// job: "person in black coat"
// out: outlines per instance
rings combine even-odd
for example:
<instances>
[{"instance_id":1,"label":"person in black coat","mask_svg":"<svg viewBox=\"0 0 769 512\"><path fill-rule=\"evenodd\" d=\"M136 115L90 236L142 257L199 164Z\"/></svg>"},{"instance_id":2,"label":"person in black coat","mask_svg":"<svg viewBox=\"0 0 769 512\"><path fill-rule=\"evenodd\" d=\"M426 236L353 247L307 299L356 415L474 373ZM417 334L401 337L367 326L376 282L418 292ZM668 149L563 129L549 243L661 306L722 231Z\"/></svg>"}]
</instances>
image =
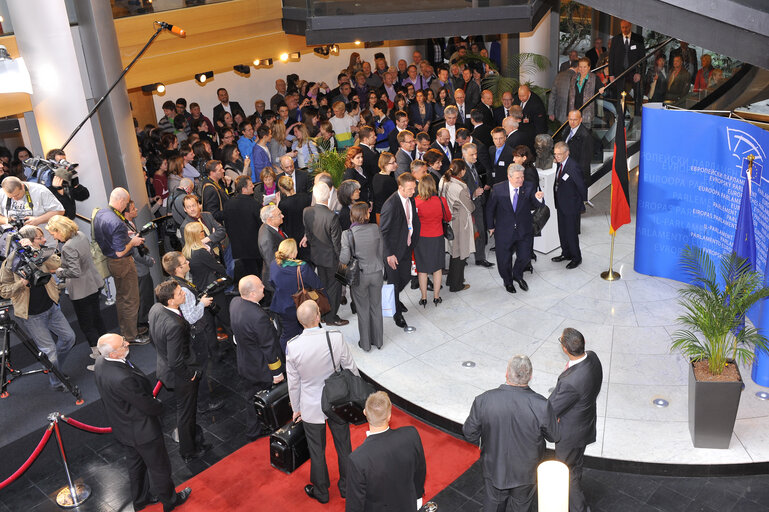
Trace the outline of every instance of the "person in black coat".
<instances>
[{"instance_id":1,"label":"person in black coat","mask_svg":"<svg viewBox=\"0 0 769 512\"><path fill-rule=\"evenodd\" d=\"M516 104L520 105L524 114L523 121L524 124L531 124L534 128L535 135L547 133L547 113L544 104L538 95L532 93L528 85L522 84L518 90L518 100Z\"/></svg>"},{"instance_id":2,"label":"person in black coat","mask_svg":"<svg viewBox=\"0 0 769 512\"><path fill-rule=\"evenodd\" d=\"M488 152L492 166L487 177L488 179L487 184L491 186L503 182L507 181L507 170L509 165L513 163L513 148L506 144L507 138L505 131L502 127L496 127L492 132L493 145L489 147Z\"/></svg>"},{"instance_id":3,"label":"person in black coat","mask_svg":"<svg viewBox=\"0 0 769 512\"><path fill-rule=\"evenodd\" d=\"M149 311L149 332L157 350L157 376L166 388L173 390L176 399L177 427L179 439L179 453L186 464L200 456L211 446L203 441L202 431L196 422L196 411L199 381L202 373L191 345L190 326L180 313L179 306L185 302L185 295L180 285L175 280L168 280L155 287L155 294L158 301Z\"/></svg>"},{"instance_id":4,"label":"person in black coat","mask_svg":"<svg viewBox=\"0 0 769 512\"><path fill-rule=\"evenodd\" d=\"M532 211L544 197L544 193L528 183L524 183L524 167L516 164L511 164L508 168L508 180L494 185L486 207L486 225L490 235L495 234L497 268L507 291L511 293L517 293L513 282L518 284L523 291L528 291L528 286L523 277L523 271L530 263L532 247ZM512 260L513 251L517 255L514 267Z\"/></svg>"},{"instance_id":5,"label":"person in black coat","mask_svg":"<svg viewBox=\"0 0 769 512\"><path fill-rule=\"evenodd\" d=\"M591 171L591 164L593 152L593 137L591 132L582 122L582 113L578 110L573 110L568 113L568 121L570 130L564 134L563 139L569 146L570 157L576 161L583 172L583 176L586 180L590 177Z\"/></svg>"},{"instance_id":6,"label":"person in black coat","mask_svg":"<svg viewBox=\"0 0 769 512\"><path fill-rule=\"evenodd\" d=\"M100 336L97 346L102 357L95 362L95 382L103 403L108 423L117 442L124 447L132 501L135 510L140 510L149 504L153 496L163 503L164 511L169 511L186 501L192 490L188 487L179 493L175 492L169 457L165 446L160 418L163 413L162 403L153 397L151 383L143 373L126 359L129 352L129 343L118 334L111 333Z\"/></svg>"},{"instance_id":7,"label":"person in black coat","mask_svg":"<svg viewBox=\"0 0 769 512\"><path fill-rule=\"evenodd\" d=\"M611 81L645 55L645 45L643 36L631 32L632 24L628 21L623 19L620 23L621 33L614 36L611 41L609 52L609 65L608 74ZM642 77L644 72L643 63L626 75L624 80L619 80L615 86L617 96L624 90L632 90L635 107L635 116L640 115L642 104Z\"/></svg>"},{"instance_id":8,"label":"person in black coat","mask_svg":"<svg viewBox=\"0 0 769 512\"><path fill-rule=\"evenodd\" d=\"M225 106L229 107L229 110L233 116L233 118L238 111L245 119L246 115L245 112L238 102L230 102L228 93L225 88L219 88L217 91L217 96L220 102L220 103L215 106L213 110L213 115L212 119L217 120L225 111Z\"/></svg>"},{"instance_id":9,"label":"person in black coat","mask_svg":"<svg viewBox=\"0 0 769 512\"><path fill-rule=\"evenodd\" d=\"M241 277L251 274L260 274L262 261L258 245L258 237L254 236L261 226L260 205L253 197L254 185L249 176L239 176L234 183L234 190L235 194L224 206L224 220L228 237L231 242L232 255L235 262L234 278L237 283Z\"/></svg>"},{"instance_id":10,"label":"person in black coat","mask_svg":"<svg viewBox=\"0 0 769 512\"><path fill-rule=\"evenodd\" d=\"M586 446L596 440L596 400L601 388L603 375L601 362L594 352L585 350L585 340L580 332L572 328L565 328L559 340L563 350L569 360L566 370L559 376L555 387L548 400L559 423L562 435L560 441L556 441L555 452L556 458L566 464L570 469L569 503L569 512L582 512L589 510L581 486L583 457Z\"/></svg>"},{"instance_id":11,"label":"person in black coat","mask_svg":"<svg viewBox=\"0 0 769 512\"><path fill-rule=\"evenodd\" d=\"M188 223L184 229L184 245L182 252L189 261L190 265L190 274L193 283L196 288L203 290L217 279L227 277L225 267L216 259L209 246L203 242L206 235L200 223ZM217 323L227 331L230 331L228 300L223 290L213 295L214 302L219 306L220 310L216 317Z\"/></svg>"},{"instance_id":12,"label":"person in black coat","mask_svg":"<svg viewBox=\"0 0 769 512\"><path fill-rule=\"evenodd\" d=\"M221 162L217 160L210 160L206 165L206 176L201 179L201 201L203 209L212 214L215 219L219 222L223 222L224 216L224 206L229 198L229 190L228 185L230 178L224 174L225 172Z\"/></svg>"},{"instance_id":13,"label":"person in black coat","mask_svg":"<svg viewBox=\"0 0 769 512\"><path fill-rule=\"evenodd\" d=\"M365 125L358 131L360 142L359 146L363 154L363 161L362 166L364 174L370 183L374 175L379 172L378 160L380 155L375 146L376 140L376 133L374 129ZM392 131L397 132L397 130Z\"/></svg>"},{"instance_id":14,"label":"person in black coat","mask_svg":"<svg viewBox=\"0 0 769 512\"><path fill-rule=\"evenodd\" d=\"M410 281L411 263L411 254L414 247L418 242L420 233L420 223L413 195L416 189L416 181L411 173L404 173L398 177L398 190L387 199L383 205L380 216L380 224L383 246L383 254L385 258L385 272L388 284L394 284L395 292L396 312L393 318L398 327L406 327L406 322L403 316L406 309L399 299L399 294Z\"/></svg>"},{"instance_id":15,"label":"person in black coat","mask_svg":"<svg viewBox=\"0 0 769 512\"><path fill-rule=\"evenodd\" d=\"M364 411L369 425L368 435L364 442L350 454L348 461L345 512L376 512L416 510L421 503L426 475L426 464L423 446L417 429L411 426L407 426L395 429L389 426L392 405L387 393L379 391L367 397Z\"/></svg>"},{"instance_id":16,"label":"person in black coat","mask_svg":"<svg viewBox=\"0 0 769 512\"><path fill-rule=\"evenodd\" d=\"M482 441L481 448L482 471L485 484L484 511L508 510L508 502L513 502L515 511L530 511L536 494L536 469L545 456L545 441L558 442L564 426L558 424L551 404L542 396L530 389L528 385L532 375L532 366L528 356L516 355L508 362L505 383L496 389L487 391L475 398L470 413L463 426L463 432L467 441L478 444Z\"/></svg>"},{"instance_id":17,"label":"person in black coat","mask_svg":"<svg viewBox=\"0 0 769 512\"><path fill-rule=\"evenodd\" d=\"M280 158L281 170L282 172L277 175L279 180L282 176L287 176L293 179L293 191L297 193L310 191L312 187L312 182L307 172L300 169L295 169L293 158L289 155L285 155Z\"/></svg>"},{"instance_id":18,"label":"person in black coat","mask_svg":"<svg viewBox=\"0 0 769 512\"><path fill-rule=\"evenodd\" d=\"M481 111L476 108L471 111L470 118L471 124L470 128L473 139L477 140L484 144L487 148L492 146L493 144L491 133L492 128L484 124L483 123L483 115Z\"/></svg>"},{"instance_id":19,"label":"person in black coat","mask_svg":"<svg viewBox=\"0 0 769 512\"><path fill-rule=\"evenodd\" d=\"M557 165L556 178L554 184L554 197L557 214L561 254L551 259L555 262L570 260L567 269L573 269L580 265L582 260L579 244L580 220L580 215L584 207L584 203L587 199L587 190L583 178L582 170L574 159L569 157L569 146L563 142L557 142L554 148L554 155Z\"/></svg>"},{"instance_id":20,"label":"person in black coat","mask_svg":"<svg viewBox=\"0 0 769 512\"><path fill-rule=\"evenodd\" d=\"M264 285L256 275L247 275L240 280L238 285L240 296L233 299L230 307L230 311L233 333L237 341L237 367L239 375L248 382L248 396L252 397L259 391L268 389L274 384L278 384L284 380L281 348L278 342L278 334L269 314L258 304L264 296ZM246 437L250 442L270 433L266 426L262 424L258 418L254 407L246 407Z\"/></svg>"}]
</instances>

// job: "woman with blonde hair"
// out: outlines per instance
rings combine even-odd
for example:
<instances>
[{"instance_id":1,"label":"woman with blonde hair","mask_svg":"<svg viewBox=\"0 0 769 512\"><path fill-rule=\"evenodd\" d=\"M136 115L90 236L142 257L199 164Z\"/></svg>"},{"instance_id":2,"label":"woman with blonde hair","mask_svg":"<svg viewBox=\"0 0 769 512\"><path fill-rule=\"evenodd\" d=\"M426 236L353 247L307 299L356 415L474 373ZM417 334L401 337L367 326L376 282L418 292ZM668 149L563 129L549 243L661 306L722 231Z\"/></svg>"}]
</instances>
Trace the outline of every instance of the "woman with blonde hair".
<instances>
[{"instance_id":1,"label":"woman with blonde hair","mask_svg":"<svg viewBox=\"0 0 769 512\"><path fill-rule=\"evenodd\" d=\"M297 167L301 169L309 167L313 157L319 153L319 152L315 144L311 139L307 125L303 123L297 123L292 128L294 139L292 146L292 150L297 152Z\"/></svg>"},{"instance_id":2,"label":"woman with blonde hair","mask_svg":"<svg viewBox=\"0 0 769 512\"><path fill-rule=\"evenodd\" d=\"M272 158L272 162L274 167L280 168L280 158L284 155L289 154L292 158L296 158L297 152L294 151L288 152L288 147L286 143L287 135L286 127L279 119L272 125L272 138L268 144L269 152Z\"/></svg>"},{"instance_id":3,"label":"woman with blonde hair","mask_svg":"<svg viewBox=\"0 0 769 512\"><path fill-rule=\"evenodd\" d=\"M182 251L183 255L190 261L190 273L194 286L201 290L217 279L226 276L226 271L224 266L217 261L216 257L212 254L210 246L202 241L207 236L201 222L189 222L184 229L184 245Z\"/></svg>"},{"instance_id":4,"label":"woman with blonde hair","mask_svg":"<svg viewBox=\"0 0 769 512\"><path fill-rule=\"evenodd\" d=\"M279 315L282 325L282 331L280 339L280 345L285 355L287 341L296 336L302 332L302 327L299 323L296 316L296 308L292 296L303 286L308 289L319 289L323 287L319 278L309 264L297 258L298 250L296 241L292 238L287 238L280 243L275 254L275 259L270 265L270 281L274 289L270 310Z\"/></svg>"},{"instance_id":5,"label":"woman with blonde hair","mask_svg":"<svg viewBox=\"0 0 769 512\"><path fill-rule=\"evenodd\" d=\"M470 253L475 252L474 230L472 216L475 206L471 200L468 187L462 179L466 171L466 165L463 159L454 159L440 182L440 196L446 200L451 212L451 225L454 235L454 239L448 242L450 257L450 262L447 283L450 292L456 292L468 289L470 285L464 283L464 268Z\"/></svg>"},{"instance_id":6,"label":"woman with blonde hair","mask_svg":"<svg viewBox=\"0 0 769 512\"><path fill-rule=\"evenodd\" d=\"M56 272L57 279L64 280L67 292L72 301L79 325L95 355L99 354L95 349L99 337L107 332L100 312L99 293L104 284L104 280L94 265L90 250L90 243L87 237L78 230L78 226L70 219L61 215L56 215L49 219L46 228L56 240L63 243L61 250L61 266Z\"/></svg>"}]
</instances>

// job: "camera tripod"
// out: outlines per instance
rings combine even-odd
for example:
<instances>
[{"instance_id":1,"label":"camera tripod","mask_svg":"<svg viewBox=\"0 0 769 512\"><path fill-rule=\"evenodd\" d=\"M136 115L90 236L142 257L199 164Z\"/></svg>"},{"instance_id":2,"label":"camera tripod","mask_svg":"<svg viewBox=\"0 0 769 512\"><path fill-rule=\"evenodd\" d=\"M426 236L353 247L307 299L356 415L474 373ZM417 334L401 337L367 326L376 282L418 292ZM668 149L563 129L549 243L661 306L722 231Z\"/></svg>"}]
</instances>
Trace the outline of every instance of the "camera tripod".
<instances>
[{"instance_id":1,"label":"camera tripod","mask_svg":"<svg viewBox=\"0 0 769 512\"><path fill-rule=\"evenodd\" d=\"M18 325L10 316L10 303L3 300L0 304L0 331L2 335L2 341L0 347L0 399L8 396L7 387L19 377L39 373L53 373L57 378L69 391L76 399L76 403L82 403L81 393L78 387L70 382L69 378L58 370L50 361L46 355L37 346L34 342ZM27 371L18 370L13 368L10 357L10 337L11 331L18 336L22 343L44 368Z\"/></svg>"}]
</instances>

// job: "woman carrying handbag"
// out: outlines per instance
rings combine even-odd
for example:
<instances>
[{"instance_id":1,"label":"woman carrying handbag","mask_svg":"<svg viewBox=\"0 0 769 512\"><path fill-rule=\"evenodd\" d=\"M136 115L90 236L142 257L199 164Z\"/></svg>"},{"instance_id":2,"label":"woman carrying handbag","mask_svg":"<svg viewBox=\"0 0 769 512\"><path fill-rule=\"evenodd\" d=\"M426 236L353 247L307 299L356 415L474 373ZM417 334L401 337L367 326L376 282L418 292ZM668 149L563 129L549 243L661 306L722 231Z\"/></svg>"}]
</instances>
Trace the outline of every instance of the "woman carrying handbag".
<instances>
[{"instance_id":1,"label":"woman carrying handbag","mask_svg":"<svg viewBox=\"0 0 769 512\"><path fill-rule=\"evenodd\" d=\"M475 251L474 232L472 213L475 207L470 196L468 187L462 179L466 171L466 163L460 159L454 159L449 168L441 180L440 189L440 195L445 198L451 212L451 225L453 233L453 239L447 240L450 256L450 262L447 283L450 292L463 291L469 289L470 285L464 283L464 268L469 254Z\"/></svg>"}]
</instances>

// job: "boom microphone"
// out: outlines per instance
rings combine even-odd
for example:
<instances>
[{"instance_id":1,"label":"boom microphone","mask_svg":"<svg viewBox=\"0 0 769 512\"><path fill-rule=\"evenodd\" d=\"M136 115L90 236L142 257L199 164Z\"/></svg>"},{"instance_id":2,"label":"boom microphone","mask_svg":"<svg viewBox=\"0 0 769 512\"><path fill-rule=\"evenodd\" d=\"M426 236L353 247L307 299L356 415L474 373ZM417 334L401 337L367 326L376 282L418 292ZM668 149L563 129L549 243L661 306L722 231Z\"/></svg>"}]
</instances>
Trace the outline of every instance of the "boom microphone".
<instances>
[{"instance_id":1,"label":"boom microphone","mask_svg":"<svg viewBox=\"0 0 769 512\"><path fill-rule=\"evenodd\" d=\"M186 31L180 27L164 22L155 22L163 28L168 30L174 34L182 37L186 37Z\"/></svg>"}]
</instances>

